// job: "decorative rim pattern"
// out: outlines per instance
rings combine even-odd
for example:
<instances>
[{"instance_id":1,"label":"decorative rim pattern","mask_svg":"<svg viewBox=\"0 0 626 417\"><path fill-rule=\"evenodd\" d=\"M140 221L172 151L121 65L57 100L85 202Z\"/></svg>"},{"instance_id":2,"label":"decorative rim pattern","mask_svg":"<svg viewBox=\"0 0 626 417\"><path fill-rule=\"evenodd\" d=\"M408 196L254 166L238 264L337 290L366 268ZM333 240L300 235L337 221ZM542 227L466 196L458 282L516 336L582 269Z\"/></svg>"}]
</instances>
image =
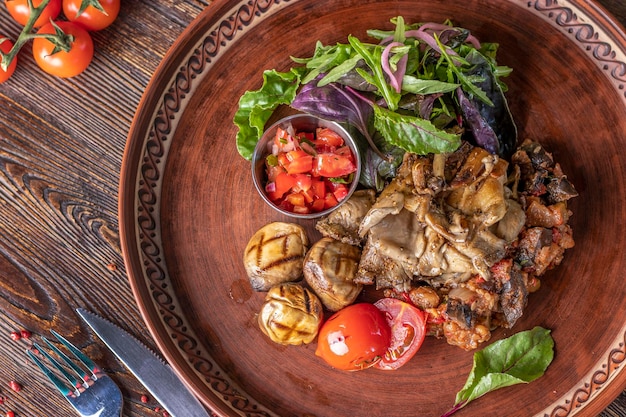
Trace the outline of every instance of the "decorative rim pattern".
<instances>
[{"instance_id":1,"label":"decorative rim pattern","mask_svg":"<svg viewBox=\"0 0 626 417\"><path fill-rule=\"evenodd\" d=\"M577 43L592 59L605 74L615 87L622 92L621 99L626 103L626 51L618 49L616 44L604 33L596 31L593 25L579 18L579 16L584 16L583 12L568 1L569 6L565 7L556 0L537 0L527 2L527 7L540 16L552 23L560 30ZM624 34L621 29L615 26L623 38Z\"/></svg>"},{"instance_id":2,"label":"decorative rim pattern","mask_svg":"<svg viewBox=\"0 0 626 417\"><path fill-rule=\"evenodd\" d=\"M163 171L178 120L195 88L207 71L225 50L240 36L266 17L288 5L289 0L251 0L232 9L207 34L186 58L161 98L142 146L142 160L136 179L135 211L136 247L143 267L142 274L151 294L154 307L159 314L162 324L190 367L230 409L240 415L269 417L276 415L245 394L211 358L200 344L177 300L169 281L160 231L160 192L163 179ZM522 0L527 9L544 19L571 39L589 55L621 94L622 101L626 102L626 52L617 48L606 33L597 32L593 25L579 18L586 15L574 3L579 0L559 2L555 0ZM575 415L614 379L626 357L626 328L611 344L612 348L579 385L568 392L555 407L542 415L558 417ZM620 36L624 36L622 28L615 26Z\"/></svg>"}]
</instances>

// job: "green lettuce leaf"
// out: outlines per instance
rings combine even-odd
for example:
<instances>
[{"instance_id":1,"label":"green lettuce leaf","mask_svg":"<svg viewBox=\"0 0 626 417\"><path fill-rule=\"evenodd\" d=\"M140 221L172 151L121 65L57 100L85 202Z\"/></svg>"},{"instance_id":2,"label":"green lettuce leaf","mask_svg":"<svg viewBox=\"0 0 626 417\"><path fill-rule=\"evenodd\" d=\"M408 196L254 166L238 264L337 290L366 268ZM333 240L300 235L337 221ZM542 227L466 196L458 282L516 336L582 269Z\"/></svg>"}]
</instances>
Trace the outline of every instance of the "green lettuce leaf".
<instances>
[{"instance_id":1,"label":"green lettuce leaf","mask_svg":"<svg viewBox=\"0 0 626 417\"><path fill-rule=\"evenodd\" d=\"M251 159L256 145L263 133L265 125L276 108L282 104L290 104L294 98L300 85L301 78L305 70L301 67L293 68L288 72L279 72L275 70L266 70L263 74L263 85L259 90L247 91L242 95L239 101L239 107L233 119L234 123L239 129L236 138L237 149L241 156L249 160Z\"/></svg>"}]
</instances>

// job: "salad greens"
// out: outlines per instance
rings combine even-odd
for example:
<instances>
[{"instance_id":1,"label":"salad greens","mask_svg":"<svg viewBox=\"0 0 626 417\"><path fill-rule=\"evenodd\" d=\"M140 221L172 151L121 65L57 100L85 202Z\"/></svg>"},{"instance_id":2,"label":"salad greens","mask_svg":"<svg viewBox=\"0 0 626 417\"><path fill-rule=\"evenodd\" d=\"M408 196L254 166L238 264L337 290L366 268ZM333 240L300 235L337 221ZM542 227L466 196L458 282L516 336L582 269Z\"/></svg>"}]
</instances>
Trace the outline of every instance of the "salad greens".
<instances>
[{"instance_id":1,"label":"salad greens","mask_svg":"<svg viewBox=\"0 0 626 417\"><path fill-rule=\"evenodd\" d=\"M550 334L550 330L540 327L536 327L531 330L520 332L508 338L500 340L475 353L473 367L463 389L457 393L455 403L452 409L441 417L448 417L472 401L489 392L512 385L531 382L542 376L552 361L554 354L554 341Z\"/></svg>"},{"instance_id":2,"label":"salad greens","mask_svg":"<svg viewBox=\"0 0 626 417\"><path fill-rule=\"evenodd\" d=\"M381 190L385 178L393 177L405 151L423 154L452 152L460 146L462 140L469 140L495 154L509 157L517 141L517 131L504 95L507 89L501 78L510 74L512 69L496 64L497 43L481 43L466 29L453 26L450 22L407 24L401 16L391 19L395 27L394 31L370 30L368 34L375 42L369 43L348 35L348 43L325 45L318 41L312 57L292 59L296 65L287 72L265 70L262 88L242 94L234 121L239 129L236 140L239 153L249 160L266 124L275 109L282 105L344 124L357 135L364 163L360 181L366 186Z\"/></svg>"}]
</instances>

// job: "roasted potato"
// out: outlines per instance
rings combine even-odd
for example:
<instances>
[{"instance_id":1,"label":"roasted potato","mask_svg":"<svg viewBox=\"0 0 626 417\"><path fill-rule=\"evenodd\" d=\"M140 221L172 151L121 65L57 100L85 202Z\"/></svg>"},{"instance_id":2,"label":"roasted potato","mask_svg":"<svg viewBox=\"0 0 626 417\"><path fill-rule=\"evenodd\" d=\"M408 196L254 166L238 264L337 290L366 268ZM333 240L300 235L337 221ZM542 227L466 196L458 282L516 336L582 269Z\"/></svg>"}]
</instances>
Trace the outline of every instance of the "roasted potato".
<instances>
[{"instance_id":1,"label":"roasted potato","mask_svg":"<svg viewBox=\"0 0 626 417\"><path fill-rule=\"evenodd\" d=\"M272 341L285 345L298 345L311 343L316 337L323 318L323 307L320 301L311 291L296 283L284 283L271 288L268 292L258 318L258 322L261 329Z\"/></svg>"},{"instance_id":2,"label":"roasted potato","mask_svg":"<svg viewBox=\"0 0 626 417\"><path fill-rule=\"evenodd\" d=\"M252 287L256 291L266 291L277 284L301 280L303 273L303 260L308 248L309 241L304 229L299 225L291 223L275 222L266 225L260 229L252 236L245 249L243 259L245 268Z\"/></svg>"},{"instance_id":3,"label":"roasted potato","mask_svg":"<svg viewBox=\"0 0 626 417\"><path fill-rule=\"evenodd\" d=\"M304 262L304 276L307 283L319 297L326 308L332 311L337 311L353 302L361 291L362 286L353 282L358 269L361 253L358 247L327 237L325 237L314 244L306 255Z\"/></svg>"}]
</instances>

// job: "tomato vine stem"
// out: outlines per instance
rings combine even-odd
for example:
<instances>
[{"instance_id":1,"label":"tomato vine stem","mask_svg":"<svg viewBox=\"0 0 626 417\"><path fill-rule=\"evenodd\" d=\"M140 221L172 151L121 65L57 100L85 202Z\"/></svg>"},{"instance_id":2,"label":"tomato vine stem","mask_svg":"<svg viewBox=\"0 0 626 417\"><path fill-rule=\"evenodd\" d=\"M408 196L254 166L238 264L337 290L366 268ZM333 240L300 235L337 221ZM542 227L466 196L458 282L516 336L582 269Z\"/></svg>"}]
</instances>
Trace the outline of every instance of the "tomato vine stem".
<instances>
[{"instance_id":1,"label":"tomato vine stem","mask_svg":"<svg viewBox=\"0 0 626 417\"><path fill-rule=\"evenodd\" d=\"M6 53L0 52L1 57L0 66L4 72L9 66L24 45L29 41L36 38L44 38L53 43L55 47L53 53L61 51L67 52L71 49L71 45L74 40L74 36L65 34L53 21L55 30L55 34L43 34L31 33L37 20L51 0L42 0L39 6L35 7L32 0L26 0L30 11L29 18L10 51ZM0 39L0 42L10 39L5 37Z\"/></svg>"}]
</instances>

